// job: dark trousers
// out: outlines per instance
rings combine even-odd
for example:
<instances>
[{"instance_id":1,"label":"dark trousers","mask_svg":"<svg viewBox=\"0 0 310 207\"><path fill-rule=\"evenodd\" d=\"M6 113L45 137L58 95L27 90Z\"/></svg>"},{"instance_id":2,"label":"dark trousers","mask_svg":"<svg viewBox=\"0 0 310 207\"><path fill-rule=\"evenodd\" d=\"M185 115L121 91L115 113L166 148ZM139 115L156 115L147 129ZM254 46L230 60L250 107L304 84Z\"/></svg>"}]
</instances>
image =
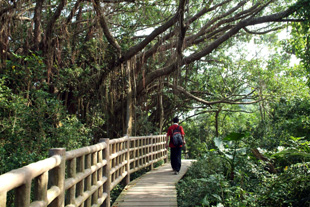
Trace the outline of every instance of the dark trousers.
<instances>
[{"instance_id":1,"label":"dark trousers","mask_svg":"<svg viewBox=\"0 0 310 207\"><path fill-rule=\"evenodd\" d=\"M171 148L171 153L170 157L172 169L175 171L179 172L181 167L181 149L183 148L179 147L175 147L177 148Z\"/></svg>"}]
</instances>

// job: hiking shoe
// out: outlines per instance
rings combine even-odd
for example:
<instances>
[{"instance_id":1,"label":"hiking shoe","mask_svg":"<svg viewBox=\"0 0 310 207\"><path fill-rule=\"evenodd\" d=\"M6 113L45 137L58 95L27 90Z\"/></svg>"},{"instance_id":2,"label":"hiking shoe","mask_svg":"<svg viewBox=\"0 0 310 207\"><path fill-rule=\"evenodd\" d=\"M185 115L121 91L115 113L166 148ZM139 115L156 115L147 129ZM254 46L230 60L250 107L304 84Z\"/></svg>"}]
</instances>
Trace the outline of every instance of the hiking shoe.
<instances>
[{"instance_id":1,"label":"hiking shoe","mask_svg":"<svg viewBox=\"0 0 310 207\"><path fill-rule=\"evenodd\" d=\"M180 173L177 171L175 171L174 174L177 175Z\"/></svg>"}]
</instances>

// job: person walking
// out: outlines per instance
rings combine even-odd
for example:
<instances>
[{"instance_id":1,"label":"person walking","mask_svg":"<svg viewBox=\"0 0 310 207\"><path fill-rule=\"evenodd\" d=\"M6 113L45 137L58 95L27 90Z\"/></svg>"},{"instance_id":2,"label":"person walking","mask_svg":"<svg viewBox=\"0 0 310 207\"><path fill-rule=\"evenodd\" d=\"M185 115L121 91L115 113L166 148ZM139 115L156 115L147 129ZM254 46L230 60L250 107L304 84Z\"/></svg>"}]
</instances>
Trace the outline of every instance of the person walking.
<instances>
[{"instance_id":1,"label":"person walking","mask_svg":"<svg viewBox=\"0 0 310 207\"><path fill-rule=\"evenodd\" d=\"M186 142L185 141L184 136L185 134L182 126L179 125L179 119L178 117L174 117L173 119L173 123L168 129L166 137L166 148L170 147L170 154L171 166L173 170L175 175L179 174L179 172L181 168L181 155L182 145L185 145ZM172 141L172 138L174 133L180 133L182 137L182 143L184 144L177 146L175 146Z\"/></svg>"}]
</instances>

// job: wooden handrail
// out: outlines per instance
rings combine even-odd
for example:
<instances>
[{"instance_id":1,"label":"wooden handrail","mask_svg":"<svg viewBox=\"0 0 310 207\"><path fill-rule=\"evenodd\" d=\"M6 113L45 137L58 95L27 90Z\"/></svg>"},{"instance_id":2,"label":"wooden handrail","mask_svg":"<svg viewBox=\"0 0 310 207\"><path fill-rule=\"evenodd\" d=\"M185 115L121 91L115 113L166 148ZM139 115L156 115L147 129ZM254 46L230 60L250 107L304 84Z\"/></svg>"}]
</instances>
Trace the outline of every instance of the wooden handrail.
<instances>
[{"instance_id":1,"label":"wooden handrail","mask_svg":"<svg viewBox=\"0 0 310 207\"><path fill-rule=\"evenodd\" d=\"M165 146L165 135L155 135L157 136L124 137L111 140L107 138L103 139L97 144L66 152L64 148L50 149L50 155L51 157L12 171L6 173L0 176L0 207L6 207L7 197L7 193L12 190L15 190L15 207L30 207L51 206L60 207L64 206L69 207L84 205L85 206L101 206L110 207L110 191L118 184L124 180L125 184L130 183L130 174L149 166L153 169L153 164L158 161L162 160L167 161L168 158ZM34 184L33 192L31 192L31 185ZM34 195L32 199L29 196Z\"/></svg>"}]
</instances>

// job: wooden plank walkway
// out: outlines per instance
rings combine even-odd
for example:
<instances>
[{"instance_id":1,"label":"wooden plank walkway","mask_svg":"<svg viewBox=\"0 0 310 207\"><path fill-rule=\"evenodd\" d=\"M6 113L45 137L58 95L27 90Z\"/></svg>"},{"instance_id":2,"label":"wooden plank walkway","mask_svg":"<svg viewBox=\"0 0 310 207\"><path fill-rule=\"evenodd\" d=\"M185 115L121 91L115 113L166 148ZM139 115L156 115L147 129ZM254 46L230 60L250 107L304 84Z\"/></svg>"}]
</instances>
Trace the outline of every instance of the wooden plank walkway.
<instances>
[{"instance_id":1,"label":"wooden plank walkway","mask_svg":"<svg viewBox=\"0 0 310 207\"><path fill-rule=\"evenodd\" d=\"M154 206L177 207L177 195L175 185L184 175L193 160L182 160L182 166L179 174L177 175L174 174L171 168L171 164L167 163L145 174L129 183L124 189L112 206L113 207L128 207L137 206L150 207Z\"/></svg>"}]
</instances>

